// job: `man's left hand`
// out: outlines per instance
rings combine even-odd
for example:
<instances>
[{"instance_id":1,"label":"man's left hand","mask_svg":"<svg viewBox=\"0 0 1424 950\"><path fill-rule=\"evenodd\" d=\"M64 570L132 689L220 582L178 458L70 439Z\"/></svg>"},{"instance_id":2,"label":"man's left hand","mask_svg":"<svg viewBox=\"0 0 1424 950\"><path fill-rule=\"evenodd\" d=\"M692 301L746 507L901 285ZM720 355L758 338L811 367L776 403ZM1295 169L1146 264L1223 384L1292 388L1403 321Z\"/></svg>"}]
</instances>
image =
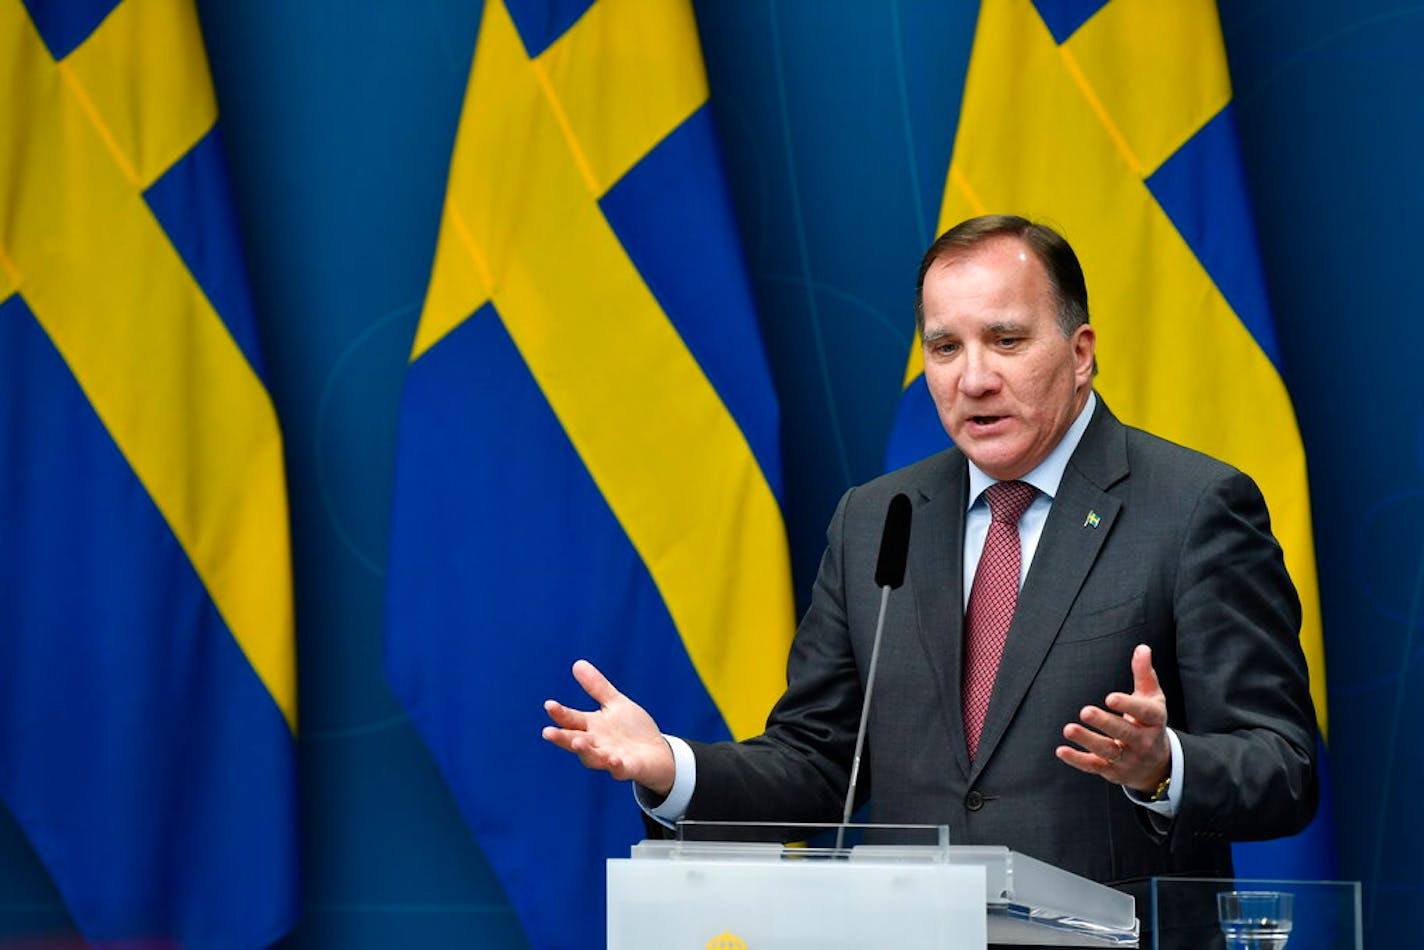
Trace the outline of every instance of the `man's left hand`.
<instances>
[{"instance_id":1,"label":"man's left hand","mask_svg":"<svg viewBox=\"0 0 1424 950\"><path fill-rule=\"evenodd\" d=\"M1105 698L1106 709L1095 706L1084 707L1080 713L1080 722L1065 725L1063 736L1077 747L1058 746L1054 752L1061 761L1080 770L1147 794L1152 794L1171 772L1171 749L1166 733L1167 719L1166 700L1152 664L1150 646L1138 644L1131 658L1134 688L1131 695L1115 692Z\"/></svg>"}]
</instances>

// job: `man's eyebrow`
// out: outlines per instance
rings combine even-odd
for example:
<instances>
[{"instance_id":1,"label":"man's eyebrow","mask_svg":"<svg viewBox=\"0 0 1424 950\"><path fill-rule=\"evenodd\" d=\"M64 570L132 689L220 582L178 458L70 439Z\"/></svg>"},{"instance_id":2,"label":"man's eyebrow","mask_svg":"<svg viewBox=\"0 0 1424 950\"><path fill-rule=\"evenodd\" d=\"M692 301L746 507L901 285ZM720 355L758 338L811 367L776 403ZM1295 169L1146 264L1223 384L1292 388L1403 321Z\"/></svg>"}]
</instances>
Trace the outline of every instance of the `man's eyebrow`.
<instances>
[{"instance_id":1,"label":"man's eyebrow","mask_svg":"<svg viewBox=\"0 0 1424 950\"><path fill-rule=\"evenodd\" d=\"M1029 333L1028 325L1018 321L1009 320L996 322L985 326L978 332L990 335L1025 335ZM922 343L926 345L949 338L958 338L958 334L947 329L941 328L926 328L922 334Z\"/></svg>"}]
</instances>

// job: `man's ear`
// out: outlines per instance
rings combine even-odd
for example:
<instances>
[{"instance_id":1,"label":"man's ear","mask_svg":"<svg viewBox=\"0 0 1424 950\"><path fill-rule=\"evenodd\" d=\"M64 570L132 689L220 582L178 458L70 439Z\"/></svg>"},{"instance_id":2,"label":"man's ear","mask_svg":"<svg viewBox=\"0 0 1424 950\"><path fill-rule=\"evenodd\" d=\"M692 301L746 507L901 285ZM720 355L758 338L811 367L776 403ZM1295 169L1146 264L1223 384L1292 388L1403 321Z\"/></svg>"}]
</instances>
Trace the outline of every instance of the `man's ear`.
<instances>
[{"instance_id":1,"label":"man's ear","mask_svg":"<svg viewBox=\"0 0 1424 950\"><path fill-rule=\"evenodd\" d=\"M1076 381L1081 385L1088 385L1096 372L1095 356L1096 338L1095 329L1089 324L1085 323L1075 328L1070 340L1074 355Z\"/></svg>"}]
</instances>

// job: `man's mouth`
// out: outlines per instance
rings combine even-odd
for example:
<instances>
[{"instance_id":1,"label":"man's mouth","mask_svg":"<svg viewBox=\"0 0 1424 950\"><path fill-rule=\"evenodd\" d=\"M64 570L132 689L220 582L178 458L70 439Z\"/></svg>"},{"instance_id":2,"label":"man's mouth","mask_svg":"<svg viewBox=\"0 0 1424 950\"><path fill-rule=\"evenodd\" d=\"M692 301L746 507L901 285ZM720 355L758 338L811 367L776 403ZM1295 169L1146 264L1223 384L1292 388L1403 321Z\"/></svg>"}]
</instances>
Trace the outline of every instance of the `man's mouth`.
<instances>
[{"instance_id":1,"label":"man's mouth","mask_svg":"<svg viewBox=\"0 0 1424 950\"><path fill-rule=\"evenodd\" d=\"M1002 416L980 415L970 416L970 420L973 424L980 425L989 425L1003 418Z\"/></svg>"}]
</instances>

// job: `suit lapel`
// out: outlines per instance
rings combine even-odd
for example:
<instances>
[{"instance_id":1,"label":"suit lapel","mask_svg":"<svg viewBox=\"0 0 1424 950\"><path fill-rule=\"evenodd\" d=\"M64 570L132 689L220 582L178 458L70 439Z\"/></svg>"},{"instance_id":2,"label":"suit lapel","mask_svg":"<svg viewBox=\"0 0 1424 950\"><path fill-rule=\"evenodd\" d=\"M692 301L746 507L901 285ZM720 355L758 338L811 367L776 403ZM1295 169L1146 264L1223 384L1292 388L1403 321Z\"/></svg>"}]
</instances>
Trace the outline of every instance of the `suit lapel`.
<instances>
[{"instance_id":1,"label":"suit lapel","mask_svg":"<svg viewBox=\"0 0 1424 950\"><path fill-rule=\"evenodd\" d=\"M1063 475L1038 544L1015 611L970 780L987 764L1027 693L1119 515L1121 502L1104 490L1128 474L1125 431L1100 400L1099 407Z\"/></svg>"},{"instance_id":2,"label":"suit lapel","mask_svg":"<svg viewBox=\"0 0 1424 950\"><path fill-rule=\"evenodd\" d=\"M964 456L956 451L946 454L947 465L937 477L922 486L911 535L910 571L914 590L918 632L940 691L939 704L944 713L949 743L962 773L969 774L969 762L964 742L960 694L963 630L963 567L962 556L968 472Z\"/></svg>"}]
</instances>

